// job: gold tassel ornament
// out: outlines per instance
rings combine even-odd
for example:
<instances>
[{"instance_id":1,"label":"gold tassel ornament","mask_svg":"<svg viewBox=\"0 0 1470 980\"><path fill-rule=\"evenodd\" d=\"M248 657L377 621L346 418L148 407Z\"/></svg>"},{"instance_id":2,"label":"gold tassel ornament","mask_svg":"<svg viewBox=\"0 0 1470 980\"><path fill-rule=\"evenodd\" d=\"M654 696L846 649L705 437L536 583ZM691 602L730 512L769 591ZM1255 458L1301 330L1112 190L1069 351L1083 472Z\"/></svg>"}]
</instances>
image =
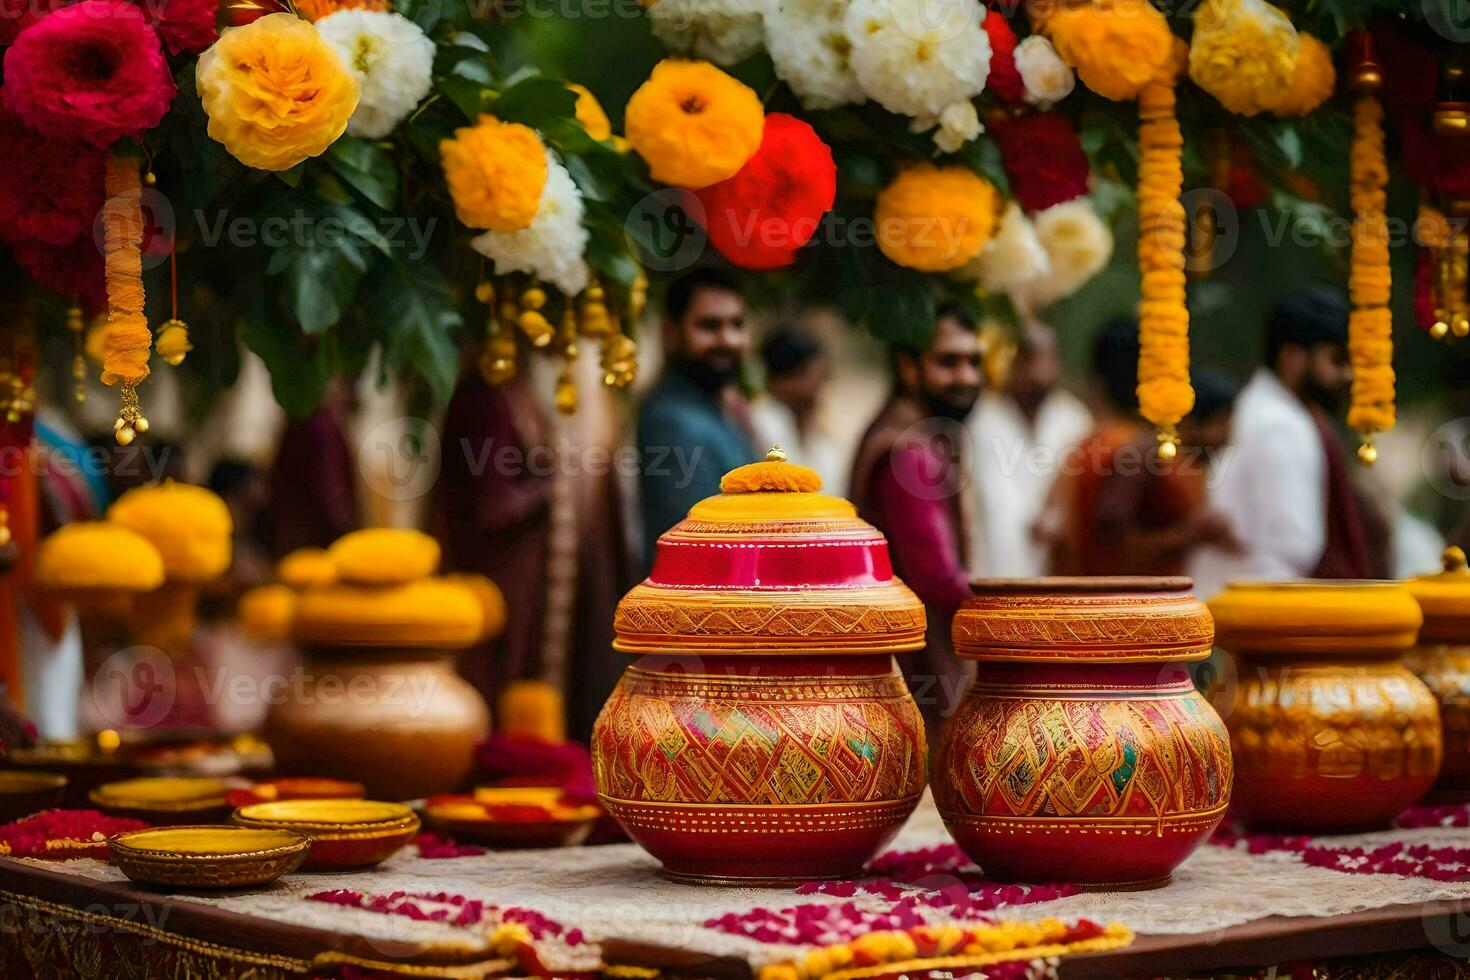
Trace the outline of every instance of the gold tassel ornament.
<instances>
[{"instance_id":1,"label":"gold tassel ornament","mask_svg":"<svg viewBox=\"0 0 1470 980\"><path fill-rule=\"evenodd\" d=\"M149 425L140 408L136 388L149 374L149 355L153 340L144 312L145 293L142 279L141 252L144 224L141 208L141 181L137 159L116 153L108 157L105 175L107 199L103 208L105 278L108 304L107 341L101 378L104 384L120 388L121 407L114 427L117 443L128 446L138 434L146 433Z\"/></svg>"}]
</instances>

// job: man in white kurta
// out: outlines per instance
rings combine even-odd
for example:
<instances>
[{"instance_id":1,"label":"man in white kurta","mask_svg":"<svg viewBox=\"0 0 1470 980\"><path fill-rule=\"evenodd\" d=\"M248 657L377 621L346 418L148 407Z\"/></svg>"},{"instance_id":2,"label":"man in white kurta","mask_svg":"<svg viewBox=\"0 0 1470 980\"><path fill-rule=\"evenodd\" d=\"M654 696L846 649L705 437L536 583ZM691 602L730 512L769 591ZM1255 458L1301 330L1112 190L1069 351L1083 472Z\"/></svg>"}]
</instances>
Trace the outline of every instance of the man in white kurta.
<instances>
[{"instance_id":1,"label":"man in white kurta","mask_svg":"<svg viewBox=\"0 0 1470 980\"><path fill-rule=\"evenodd\" d=\"M1053 331L1045 325L1032 324L1025 330L1004 391L985 393L968 423L974 450L975 479L971 481L979 524L971 570L976 575L990 577L1033 577L1045 574L1049 546L1039 525L1063 455L1080 441L1091 428L1092 417L1080 399L1058 386L1059 369Z\"/></svg>"},{"instance_id":2,"label":"man in white kurta","mask_svg":"<svg viewBox=\"0 0 1470 980\"><path fill-rule=\"evenodd\" d=\"M1232 442L1217 465L1218 481L1211 494L1211 502L1231 519L1242 550L1235 554L1207 547L1196 552L1190 567L1197 593L1206 599L1234 580L1282 580L1317 576L1329 543L1329 508L1344 489L1333 484L1341 463L1328 457L1343 451L1318 418L1336 411L1351 381L1346 349L1347 304L1338 291L1310 286L1287 297L1273 311L1268 331L1266 362L1243 389L1235 408ZM1358 521L1355 512L1334 516L1341 521Z\"/></svg>"}]
</instances>

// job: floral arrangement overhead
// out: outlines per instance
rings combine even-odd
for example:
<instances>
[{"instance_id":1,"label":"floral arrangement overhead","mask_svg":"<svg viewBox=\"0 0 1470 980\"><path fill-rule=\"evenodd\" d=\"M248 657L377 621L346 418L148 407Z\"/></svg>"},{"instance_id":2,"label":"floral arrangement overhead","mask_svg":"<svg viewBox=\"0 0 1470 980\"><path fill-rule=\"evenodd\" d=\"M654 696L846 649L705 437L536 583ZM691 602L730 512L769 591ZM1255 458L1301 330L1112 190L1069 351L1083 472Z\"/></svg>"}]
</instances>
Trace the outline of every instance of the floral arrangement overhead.
<instances>
[{"instance_id":1,"label":"floral arrangement overhead","mask_svg":"<svg viewBox=\"0 0 1470 980\"><path fill-rule=\"evenodd\" d=\"M1019 8L965 0L643 0L643 19L667 55L618 65L631 97L610 116L587 88L537 69L498 7L394 0L243 0L222 10L208 0L48 0L4 19L0 135L13 175L0 190L0 237L52 303L41 314L73 331L81 373L87 313L106 313L96 352L102 380L120 388L119 441L148 430L137 392L159 360L203 373L213 391L232 377L235 337L266 359L279 401L296 415L316 407L328 377L376 362L442 402L457 380L463 350L493 384L515 377L530 350L561 358L556 404L571 412L579 401L573 363L595 344L606 384L626 386L638 368L631 330L655 278L710 258L750 271L777 293L830 302L892 342L921 341L941 299L959 300L1002 320L1025 320L1079 290L1110 261L1117 227L1136 238L1141 320L1140 406L1171 453L1177 424L1190 410L1186 187L1219 186L1242 206L1335 207L1352 215L1353 355L1361 376L1351 419L1367 436L1393 425L1393 338L1383 196L1396 148L1426 198L1416 310L1434 336L1470 333L1466 280L1464 122L1452 45L1430 27L1454 13L1443 0L1413 6L1382 0L1213 0L1167 14L1148 0L1030 0ZM1345 189L1339 200L1298 173L1308 161L1331 161ZM1362 89L1363 42L1374 38L1381 92ZM1340 71L1359 96L1338 96Z\"/></svg>"}]
</instances>

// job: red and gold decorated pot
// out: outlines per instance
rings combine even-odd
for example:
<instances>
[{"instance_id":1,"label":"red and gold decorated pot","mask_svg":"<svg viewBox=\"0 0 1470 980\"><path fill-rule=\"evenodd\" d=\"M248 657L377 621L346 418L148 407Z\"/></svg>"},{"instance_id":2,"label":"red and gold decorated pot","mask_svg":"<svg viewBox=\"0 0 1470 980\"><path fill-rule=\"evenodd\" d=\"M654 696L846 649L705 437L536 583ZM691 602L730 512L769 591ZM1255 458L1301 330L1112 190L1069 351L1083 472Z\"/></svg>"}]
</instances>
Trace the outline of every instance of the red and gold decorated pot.
<instances>
[{"instance_id":1,"label":"red and gold decorated pot","mask_svg":"<svg viewBox=\"0 0 1470 980\"><path fill-rule=\"evenodd\" d=\"M1211 601L1220 646L1236 656L1233 683L1218 684L1210 696L1229 726L1236 767L1234 812L1254 828L1339 832L1381 826L1426 794L1438 772L1441 754L1439 714L1433 695L1400 661L1416 640L1423 617L1408 590L1392 582L1305 582L1235 583Z\"/></svg>"},{"instance_id":2,"label":"red and gold decorated pot","mask_svg":"<svg viewBox=\"0 0 1470 980\"><path fill-rule=\"evenodd\" d=\"M806 468L787 464L774 452L765 462L735 470L722 481L723 494L699 502L686 519L660 538L652 574L619 602L615 648L638 656L605 706L593 731L593 750L599 796L629 834L677 878L706 881L787 882L852 875L894 834L915 808L924 786L925 738L917 707L891 657L923 646L926 619L919 599L893 575L885 540L847 501L818 493L820 481Z\"/></svg>"},{"instance_id":3,"label":"red and gold decorated pot","mask_svg":"<svg viewBox=\"0 0 1470 980\"><path fill-rule=\"evenodd\" d=\"M1195 690L1188 663L1208 658L1214 633L1208 609L1190 593L1191 582L1180 578L1052 579L977 581L976 594L956 615L953 626L956 654L980 662L975 682L942 733L932 767L933 796L952 836L989 876L1005 880L1057 881L1095 887L1146 887L1161 884L1221 821L1231 794L1232 771L1227 732L1219 717Z\"/></svg>"},{"instance_id":4,"label":"red and gold decorated pot","mask_svg":"<svg viewBox=\"0 0 1470 980\"><path fill-rule=\"evenodd\" d=\"M1405 663L1431 690L1439 704L1443 753L1440 774L1428 798L1434 802L1451 803L1470 802L1470 573L1464 552L1456 546L1445 551L1443 572L1409 580L1406 585L1420 606L1424 620L1417 645L1407 655Z\"/></svg>"}]
</instances>

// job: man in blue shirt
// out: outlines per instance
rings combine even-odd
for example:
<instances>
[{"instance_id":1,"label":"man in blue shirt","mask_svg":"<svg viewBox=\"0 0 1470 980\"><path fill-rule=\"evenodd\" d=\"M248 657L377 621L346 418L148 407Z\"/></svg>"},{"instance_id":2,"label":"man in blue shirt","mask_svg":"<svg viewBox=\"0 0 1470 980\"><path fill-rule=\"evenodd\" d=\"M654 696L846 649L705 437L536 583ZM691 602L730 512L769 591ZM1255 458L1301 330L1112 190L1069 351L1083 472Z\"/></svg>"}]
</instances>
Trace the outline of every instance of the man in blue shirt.
<instances>
[{"instance_id":1,"label":"man in blue shirt","mask_svg":"<svg viewBox=\"0 0 1470 980\"><path fill-rule=\"evenodd\" d=\"M670 284L666 293L662 335L667 361L659 381L647 392L639 412L637 440L641 456L640 494L646 561L651 563L656 538L684 517L695 502L718 492L722 474L758 458L749 430L747 406L738 386L742 362L751 342L746 305L736 280L714 269L695 269Z\"/></svg>"}]
</instances>

